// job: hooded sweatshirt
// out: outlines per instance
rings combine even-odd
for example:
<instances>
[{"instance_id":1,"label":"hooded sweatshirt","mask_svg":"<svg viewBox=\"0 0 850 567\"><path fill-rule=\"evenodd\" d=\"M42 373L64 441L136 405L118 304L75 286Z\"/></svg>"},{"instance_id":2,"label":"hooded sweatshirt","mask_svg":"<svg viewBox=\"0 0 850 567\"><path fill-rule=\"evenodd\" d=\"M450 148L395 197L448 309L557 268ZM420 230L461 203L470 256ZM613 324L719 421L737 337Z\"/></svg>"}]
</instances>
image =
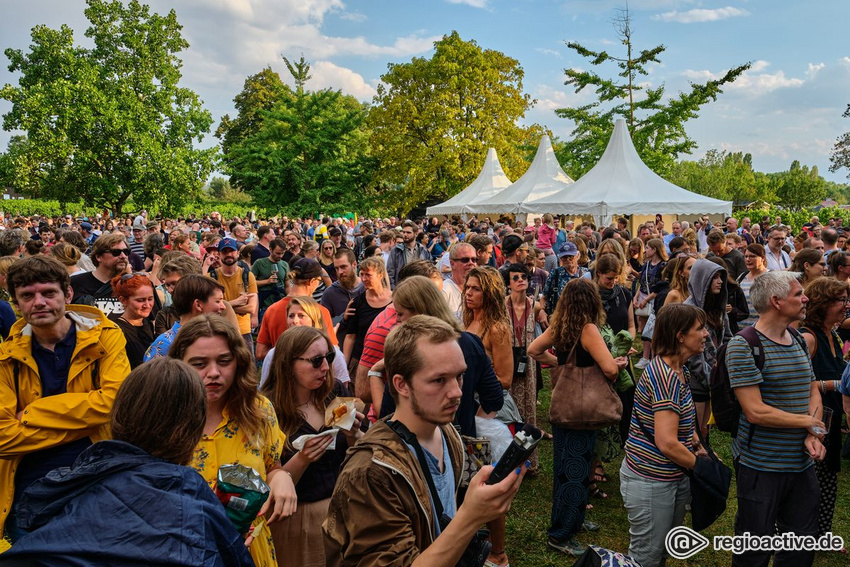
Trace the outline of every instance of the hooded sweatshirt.
<instances>
[{"instance_id":1,"label":"hooded sweatshirt","mask_svg":"<svg viewBox=\"0 0 850 567\"><path fill-rule=\"evenodd\" d=\"M719 272L721 276L720 305L723 310L723 318L722 329L716 330L708 326L709 334L706 340L703 352L689 359L687 365L692 377L692 384L696 381L707 390L711 371L716 362L717 350L731 339L732 335L725 307L728 300L727 271L719 265L712 261L704 259L698 259L692 266L689 278L688 287L690 295L684 303L704 309L708 296L711 292L711 281Z\"/></svg>"},{"instance_id":2,"label":"hooded sweatshirt","mask_svg":"<svg viewBox=\"0 0 850 567\"><path fill-rule=\"evenodd\" d=\"M113 565L132 566L161 565L211 567L236 567L254 565L240 535L228 520L225 510L201 476L191 469L156 458L134 445L112 440L97 443L84 451L71 468L56 469L27 489L18 509L18 524L32 532L17 541L11 550L0 556L0 566L7 560L26 560L54 566Z\"/></svg>"}]
</instances>

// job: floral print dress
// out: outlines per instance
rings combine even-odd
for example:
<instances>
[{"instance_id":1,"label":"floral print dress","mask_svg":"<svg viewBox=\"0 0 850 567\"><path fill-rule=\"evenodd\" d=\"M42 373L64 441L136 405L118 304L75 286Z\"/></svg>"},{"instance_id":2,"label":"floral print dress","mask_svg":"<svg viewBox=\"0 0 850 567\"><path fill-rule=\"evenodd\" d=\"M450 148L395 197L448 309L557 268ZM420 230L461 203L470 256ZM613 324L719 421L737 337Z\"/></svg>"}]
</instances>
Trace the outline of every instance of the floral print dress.
<instances>
[{"instance_id":1,"label":"floral print dress","mask_svg":"<svg viewBox=\"0 0 850 567\"><path fill-rule=\"evenodd\" d=\"M240 429L239 425L224 411L223 419L211 436L205 434L196 448L191 465L207 482L212 489L215 485L218 470L221 465L236 463L251 467L258 472L265 482L268 472L280 464L285 436L280 430L272 404L264 396L258 396L257 402L267 423L259 443L253 443ZM249 549L251 555L257 567L277 567L275 552L270 530L265 522L259 532L254 534L255 538ZM263 518L259 518L252 523L255 527Z\"/></svg>"}]
</instances>

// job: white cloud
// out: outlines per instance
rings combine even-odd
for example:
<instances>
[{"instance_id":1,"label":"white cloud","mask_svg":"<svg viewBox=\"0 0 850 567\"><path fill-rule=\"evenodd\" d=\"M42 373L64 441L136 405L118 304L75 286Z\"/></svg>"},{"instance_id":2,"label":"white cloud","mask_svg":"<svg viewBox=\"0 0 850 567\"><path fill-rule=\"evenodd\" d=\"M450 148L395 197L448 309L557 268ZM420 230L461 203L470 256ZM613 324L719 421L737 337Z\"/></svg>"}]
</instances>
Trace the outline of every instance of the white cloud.
<instances>
[{"instance_id":1,"label":"white cloud","mask_svg":"<svg viewBox=\"0 0 850 567\"><path fill-rule=\"evenodd\" d=\"M736 81L725 86L723 90L732 91L738 91L749 96L758 96L781 88L796 88L801 86L805 83L805 79L786 77L785 72L781 70L774 73L760 72L767 69L770 65L768 61L758 60L753 63L750 69L741 74ZM686 78L695 82L704 82L721 79L725 72L716 73L706 70L694 70L688 69L681 74ZM809 65L810 72L813 67L818 67L809 77L813 77L821 67Z\"/></svg>"},{"instance_id":2,"label":"white cloud","mask_svg":"<svg viewBox=\"0 0 850 567\"><path fill-rule=\"evenodd\" d=\"M694 9L686 11L672 11L659 14L653 15L651 19L667 22L686 23L684 24L717 21L735 17L747 16L751 14L747 10L731 7L714 9Z\"/></svg>"},{"instance_id":3,"label":"white cloud","mask_svg":"<svg viewBox=\"0 0 850 567\"><path fill-rule=\"evenodd\" d=\"M357 12L345 12L340 14L340 18L349 21L351 21L356 23L360 23L367 20L367 15Z\"/></svg>"},{"instance_id":4,"label":"white cloud","mask_svg":"<svg viewBox=\"0 0 850 567\"><path fill-rule=\"evenodd\" d=\"M487 8L487 0L446 0L450 3L455 4L462 4L477 8Z\"/></svg>"},{"instance_id":5,"label":"white cloud","mask_svg":"<svg viewBox=\"0 0 850 567\"><path fill-rule=\"evenodd\" d=\"M556 50L542 48L538 48L534 51L536 51L545 55L551 55L560 58L562 57L560 52Z\"/></svg>"},{"instance_id":6,"label":"white cloud","mask_svg":"<svg viewBox=\"0 0 850 567\"><path fill-rule=\"evenodd\" d=\"M311 66L312 79L310 83L310 88L315 90L329 88L336 90L341 90L345 94L349 94L362 101L370 101L376 93L375 87L366 82L361 75L347 68L338 66L328 61L319 61Z\"/></svg>"},{"instance_id":7,"label":"white cloud","mask_svg":"<svg viewBox=\"0 0 850 567\"><path fill-rule=\"evenodd\" d=\"M826 65L822 62L817 64L809 63L808 68L806 75L811 78L815 77Z\"/></svg>"}]
</instances>

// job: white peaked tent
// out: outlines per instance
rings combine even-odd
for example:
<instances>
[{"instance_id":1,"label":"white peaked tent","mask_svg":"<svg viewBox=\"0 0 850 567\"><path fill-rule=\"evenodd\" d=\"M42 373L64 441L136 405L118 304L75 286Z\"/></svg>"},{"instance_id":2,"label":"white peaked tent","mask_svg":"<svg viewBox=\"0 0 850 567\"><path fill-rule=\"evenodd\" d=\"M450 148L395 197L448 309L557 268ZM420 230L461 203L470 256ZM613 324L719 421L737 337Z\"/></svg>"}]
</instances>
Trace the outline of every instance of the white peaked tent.
<instances>
[{"instance_id":1,"label":"white peaked tent","mask_svg":"<svg viewBox=\"0 0 850 567\"><path fill-rule=\"evenodd\" d=\"M486 199L500 192L510 185L511 181L504 172L499 162L495 148L489 148L483 167L477 178L467 187L455 196L444 202L427 208L425 213L429 216L436 215L457 215L469 213L467 206L471 203Z\"/></svg>"},{"instance_id":2,"label":"white peaked tent","mask_svg":"<svg viewBox=\"0 0 850 567\"><path fill-rule=\"evenodd\" d=\"M574 182L561 168L555 156L549 137L545 134L542 138L533 162L523 176L507 188L490 198L473 203L468 206L469 211L476 214L487 214L522 213L521 206L527 201L544 197L565 189Z\"/></svg>"},{"instance_id":3,"label":"white peaked tent","mask_svg":"<svg viewBox=\"0 0 850 567\"><path fill-rule=\"evenodd\" d=\"M608 226L613 214L718 214L731 215L733 203L711 198L688 191L665 180L656 174L644 164L633 145L624 119L618 119L615 123L613 134L603 155L597 164L576 182L562 190L524 203L521 212L542 214L547 213L594 216L598 226Z\"/></svg>"}]
</instances>

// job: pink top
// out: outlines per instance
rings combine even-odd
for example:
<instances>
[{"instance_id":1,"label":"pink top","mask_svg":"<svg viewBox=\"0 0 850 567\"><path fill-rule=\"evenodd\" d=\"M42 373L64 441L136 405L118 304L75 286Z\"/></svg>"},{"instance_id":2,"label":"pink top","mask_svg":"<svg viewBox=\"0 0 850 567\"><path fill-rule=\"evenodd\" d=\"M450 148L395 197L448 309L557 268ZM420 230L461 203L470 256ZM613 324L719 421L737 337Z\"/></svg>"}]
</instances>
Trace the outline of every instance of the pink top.
<instances>
[{"instance_id":1,"label":"pink top","mask_svg":"<svg viewBox=\"0 0 850 567\"><path fill-rule=\"evenodd\" d=\"M537 247L541 249L551 249L556 241L557 234L557 230L546 224L542 224L537 231Z\"/></svg>"}]
</instances>

